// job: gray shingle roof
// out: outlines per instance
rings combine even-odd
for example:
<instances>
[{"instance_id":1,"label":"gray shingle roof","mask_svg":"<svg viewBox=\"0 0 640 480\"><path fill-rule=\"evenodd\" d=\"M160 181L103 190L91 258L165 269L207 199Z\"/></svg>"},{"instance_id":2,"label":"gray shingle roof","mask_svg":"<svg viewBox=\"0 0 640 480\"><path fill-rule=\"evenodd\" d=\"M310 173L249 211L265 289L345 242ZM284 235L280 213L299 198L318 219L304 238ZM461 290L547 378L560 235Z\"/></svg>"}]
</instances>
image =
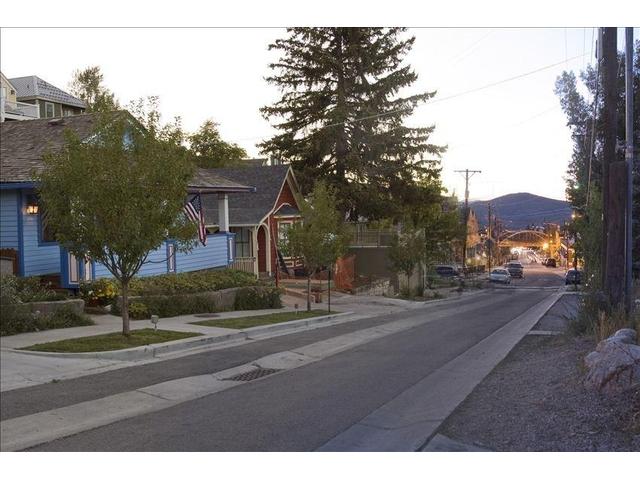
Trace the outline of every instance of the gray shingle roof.
<instances>
[{"instance_id":1,"label":"gray shingle roof","mask_svg":"<svg viewBox=\"0 0 640 480\"><path fill-rule=\"evenodd\" d=\"M99 114L94 113L71 116L57 119L43 119L7 122L0 123L0 183L25 182L30 182L34 180L35 175L41 171L43 167L42 157L47 151L54 152L59 151L65 144L64 132L68 128L75 132L80 139L85 139L93 133L97 118ZM189 185L190 190L242 192L253 192L253 187L223 177L216 171L198 169ZM115 112L109 115L128 115L127 112Z\"/></svg>"},{"instance_id":2,"label":"gray shingle roof","mask_svg":"<svg viewBox=\"0 0 640 480\"><path fill-rule=\"evenodd\" d=\"M41 119L6 122L0 123L0 183L33 181L34 173L40 172L43 166L42 158L45 152L49 151L56 152L65 145L64 132L66 128L71 128L82 140L92 133L96 118L96 114L82 114L61 119Z\"/></svg>"},{"instance_id":3,"label":"gray shingle roof","mask_svg":"<svg viewBox=\"0 0 640 480\"><path fill-rule=\"evenodd\" d=\"M276 165L274 166L252 166L212 169L216 174L228 179L245 184L254 186L256 189L255 193L238 193L229 195L229 219L231 225L257 225L273 208L289 171L289 165ZM206 225L216 225L218 221L216 198L205 195L202 199Z\"/></svg>"},{"instance_id":4,"label":"gray shingle roof","mask_svg":"<svg viewBox=\"0 0 640 480\"><path fill-rule=\"evenodd\" d=\"M75 97L55 86L36 76L27 76L9 79L10 83L15 87L18 101L38 98L54 102L81 108L86 108L85 102Z\"/></svg>"}]
</instances>

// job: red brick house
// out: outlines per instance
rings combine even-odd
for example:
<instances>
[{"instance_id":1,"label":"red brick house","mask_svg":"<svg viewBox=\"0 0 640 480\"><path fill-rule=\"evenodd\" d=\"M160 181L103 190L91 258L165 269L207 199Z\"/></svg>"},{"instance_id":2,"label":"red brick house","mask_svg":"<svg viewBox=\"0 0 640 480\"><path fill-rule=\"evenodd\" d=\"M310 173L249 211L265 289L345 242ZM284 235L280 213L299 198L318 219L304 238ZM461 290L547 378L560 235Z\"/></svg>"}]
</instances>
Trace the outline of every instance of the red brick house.
<instances>
[{"instance_id":1,"label":"red brick house","mask_svg":"<svg viewBox=\"0 0 640 480\"><path fill-rule=\"evenodd\" d=\"M274 276L278 263L277 244L291 224L301 220L298 200L301 196L298 184L289 165L257 166L251 164L247 166L215 169L216 174L233 181L240 178L244 183L255 187L255 194L240 193L228 195L230 232L235 234L235 261L231 267L254 273L258 276ZM213 202L204 200L205 220L207 227L212 230L216 228L218 223L217 214L218 208ZM301 261L283 256L288 271L301 266Z\"/></svg>"}]
</instances>

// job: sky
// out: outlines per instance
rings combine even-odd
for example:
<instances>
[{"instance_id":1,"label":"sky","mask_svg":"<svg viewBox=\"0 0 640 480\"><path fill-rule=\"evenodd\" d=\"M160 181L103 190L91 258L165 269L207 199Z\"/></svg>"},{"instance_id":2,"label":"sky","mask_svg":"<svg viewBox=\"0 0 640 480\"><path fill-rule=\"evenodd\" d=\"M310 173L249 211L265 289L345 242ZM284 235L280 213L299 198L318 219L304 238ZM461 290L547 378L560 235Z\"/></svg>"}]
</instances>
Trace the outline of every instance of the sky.
<instances>
[{"instance_id":1,"label":"sky","mask_svg":"<svg viewBox=\"0 0 640 480\"><path fill-rule=\"evenodd\" d=\"M554 81L563 70L579 71L593 60L592 40L595 29L590 28L410 28L406 34L416 36L414 47L405 60L418 74L418 81L402 94L437 91L433 101L418 108L406 122L413 126L436 125L431 143L449 146L441 160L443 182L448 191L463 197L465 180L454 170L467 169L481 170L470 181L470 198L486 200L509 193L526 192L564 200L564 177L572 149L569 129L554 92ZM277 53L268 51L269 42L287 35L283 28L184 28L4 29L0 29L0 69L8 78L35 75L63 89L68 89L74 70L99 64L104 74L104 83L124 105L143 96L156 95L160 97L161 112L166 120L179 115L187 131L194 131L209 117L219 123L222 137L245 148L251 157L261 156L255 144L273 133L270 122L259 114L259 108L276 100L280 93L263 79L269 74L268 64L277 59ZM474 92L466 92L554 64L558 65L527 76Z\"/></svg>"}]
</instances>

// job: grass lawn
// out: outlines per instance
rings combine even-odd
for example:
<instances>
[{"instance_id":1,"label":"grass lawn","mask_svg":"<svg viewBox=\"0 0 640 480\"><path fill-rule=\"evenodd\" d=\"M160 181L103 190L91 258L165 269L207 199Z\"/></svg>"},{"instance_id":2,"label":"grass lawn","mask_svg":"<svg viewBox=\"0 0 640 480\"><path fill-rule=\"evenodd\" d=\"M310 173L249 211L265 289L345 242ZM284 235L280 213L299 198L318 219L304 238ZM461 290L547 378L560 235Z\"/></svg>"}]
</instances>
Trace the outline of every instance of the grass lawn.
<instances>
[{"instance_id":1,"label":"grass lawn","mask_svg":"<svg viewBox=\"0 0 640 480\"><path fill-rule=\"evenodd\" d=\"M221 319L215 319L193 322L193 324L213 327L217 327L235 329L241 329L290 321L304 319L327 315L330 313L324 310L312 310L309 312L305 311L293 312L289 311L263 315L244 317ZM331 311L332 314L340 312Z\"/></svg>"},{"instance_id":2,"label":"grass lawn","mask_svg":"<svg viewBox=\"0 0 640 480\"><path fill-rule=\"evenodd\" d=\"M124 337L120 332L58 341L33 345L21 349L24 350L67 353L94 352L117 350L164 342L202 335L199 333L181 332L164 330L141 329L131 331L130 337Z\"/></svg>"}]
</instances>

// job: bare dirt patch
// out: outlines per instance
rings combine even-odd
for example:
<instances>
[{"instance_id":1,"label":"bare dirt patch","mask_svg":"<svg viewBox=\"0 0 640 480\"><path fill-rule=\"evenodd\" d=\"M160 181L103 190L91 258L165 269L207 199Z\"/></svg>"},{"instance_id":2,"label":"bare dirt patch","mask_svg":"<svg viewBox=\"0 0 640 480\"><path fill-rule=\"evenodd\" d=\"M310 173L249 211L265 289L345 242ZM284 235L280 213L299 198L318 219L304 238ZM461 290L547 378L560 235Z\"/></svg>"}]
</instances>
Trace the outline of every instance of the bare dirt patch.
<instances>
[{"instance_id":1,"label":"bare dirt patch","mask_svg":"<svg viewBox=\"0 0 640 480\"><path fill-rule=\"evenodd\" d=\"M611 397L583 388L584 369L582 359L595 348L595 339L591 337L572 337L560 335L555 337L526 336L499 366L495 368L441 426L438 433L466 444L483 446L496 451L640 451L640 387Z\"/></svg>"}]
</instances>

